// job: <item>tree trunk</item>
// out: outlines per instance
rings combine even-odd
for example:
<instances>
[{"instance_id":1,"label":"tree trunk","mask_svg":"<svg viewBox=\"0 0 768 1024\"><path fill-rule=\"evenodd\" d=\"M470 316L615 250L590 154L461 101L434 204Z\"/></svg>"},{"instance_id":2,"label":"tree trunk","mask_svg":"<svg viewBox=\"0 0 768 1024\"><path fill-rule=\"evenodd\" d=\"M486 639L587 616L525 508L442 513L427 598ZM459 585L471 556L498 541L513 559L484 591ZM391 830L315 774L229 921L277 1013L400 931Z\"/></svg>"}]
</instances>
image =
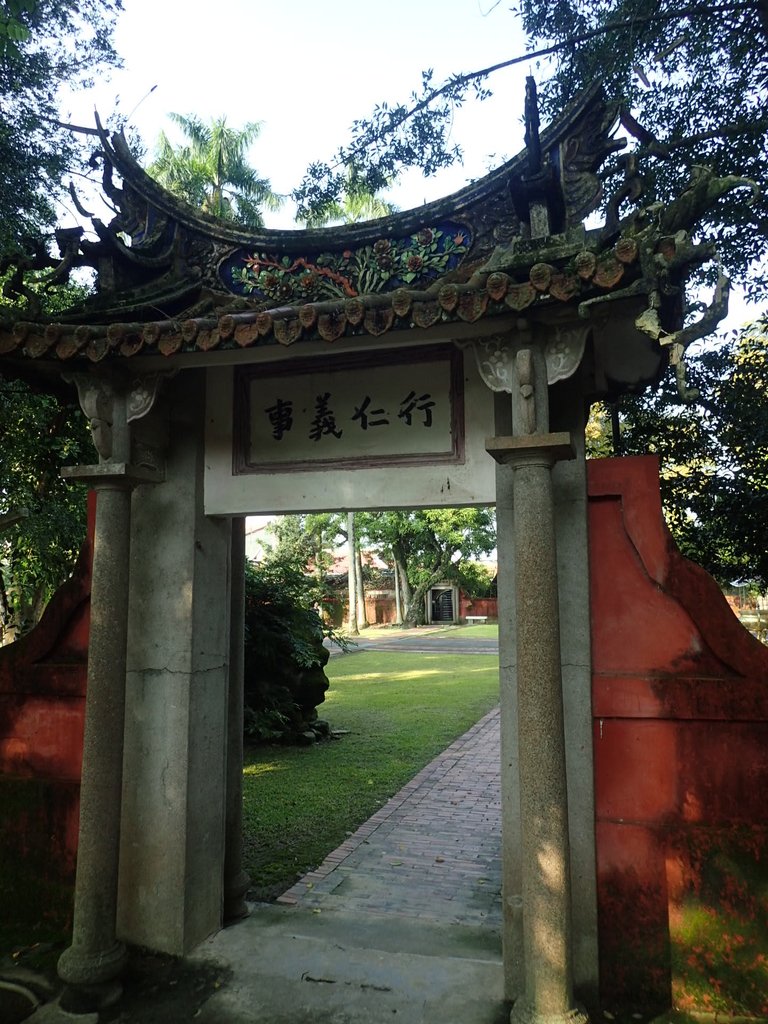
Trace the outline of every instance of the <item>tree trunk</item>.
<instances>
[{"instance_id":1,"label":"tree trunk","mask_svg":"<svg viewBox=\"0 0 768 1024\"><path fill-rule=\"evenodd\" d=\"M396 612L395 625L402 625L402 610L401 591L399 567L395 560L394 565L395 601L395 608Z\"/></svg>"},{"instance_id":2,"label":"tree trunk","mask_svg":"<svg viewBox=\"0 0 768 1024\"><path fill-rule=\"evenodd\" d=\"M356 582L357 604L357 614L358 628L366 628L368 624L365 601L365 594L362 567L362 553L358 544L354 561Z\"/></svg>"},{"instance_id":3,"label":"tree trunk","mask_svg":"<svg viewBox=\"0 0 768 1024\"><path fill-rule=\"evenodd\" d=\"M405 605L403 626L412 627L425 623L425 596L432 587L445 579L447 568L441 561L426 580L419 584L409 595Z\"/></svg>"},{"instance_id":4,"label":"tree trunk","mask_svg":"<svg viewBox=\"0 0 768 1024\"><path fill-rule=\"evenodd\" d=\"M349 511L347 517L348 566L348 632L354 636L359 634L357 612L358 608L357 599L357 582L355 540L355 512Z\"/></svg>"},{"instance_id":5,"label":"tree trunk","mask_svg":"<svg viewBox=\"0 0 768 1024\"><path fill-rule=\"evenodd\" d=\"M395 555L396 571L400 571L403 607L402 618L402 625L406 628L412 628L420 624L424 624L425 619L424 598L429 589L436 583L444 579L447 568L443 564L442 560L436 565L427 580L419 584L413 591L408 580L405 555L401 544L398 540L393 546L393 551Z\"/></svg>"},{"instance_id":6,"label":"tree trunk","mask_svg":"<svg viewBox=\"0 0 768 1024\"><path fill-rule=\"evenodd\" d=\"M418 625L423 625L425 621L424 599L426 594L433 583L438 581L440 577L433 577L428 581L420 584L412 591L409 598L406 602L403 621L403 625L408 628L412 628Z\"/></svg>"},{"instance_id":7,"label":"tree trunk","mask_svg":"<svg viewBox=\"0 0 768 1024\"><path fill-rule=\"evenodd\" d=\"M0 572L0 647L6 643L10 642L10 638L6 639L11 627L11 612L2 572Z\"/></svg>"},{"instance_id":8,"label":"tree trunk","mask_svg":"<svg viewBox=\"0 0 768 1024\"><path fill-rule=\"evenodd\" d=\"M322 527L318 527L315 536L315 577L322 586L325 574L324 553L324 540Z\"/></svg>"},{"instance_id":9,"label":"tree trunk","mask_svg":"<svg viewBox=\"0 0 768 1024\"><path fill-rule=\"evenodd\" d=\"M407 573L407 561L404 549L401 540L398 540L393 543L392 548L395 564L395 571L398 576L400 583L401 607L401 624L406 627L415 625L415 623L407 621L407 611L411 602L411 589Z\"/></svg>"}]
</instances>

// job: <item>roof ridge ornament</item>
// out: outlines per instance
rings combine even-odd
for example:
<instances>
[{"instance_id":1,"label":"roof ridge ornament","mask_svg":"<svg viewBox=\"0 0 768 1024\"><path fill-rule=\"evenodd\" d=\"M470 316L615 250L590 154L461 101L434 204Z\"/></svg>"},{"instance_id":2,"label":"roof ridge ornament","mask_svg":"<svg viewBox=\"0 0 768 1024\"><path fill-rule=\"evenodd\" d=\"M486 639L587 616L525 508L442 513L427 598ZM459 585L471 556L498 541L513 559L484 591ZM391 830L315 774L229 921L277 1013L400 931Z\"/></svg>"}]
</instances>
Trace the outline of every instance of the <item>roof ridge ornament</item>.
<instances>
[{"instance_id":1,"label":"roof ridge ornament","mask_svg":"<svg viewBox=\"0 0 768 1024\"><path fill-rule=\"evenodd\" d=\"M531 239L545 238L554 233L562 232L564 224L565 198L549 154L544 161L539 131L540 125L537 90L534 76L528 75L526 79L524 112L525 120L524 138L527 158L527 173L512 183L513 198L518 191L516 205L522 222L528 225Z\"/></svg>"}]
</instances>

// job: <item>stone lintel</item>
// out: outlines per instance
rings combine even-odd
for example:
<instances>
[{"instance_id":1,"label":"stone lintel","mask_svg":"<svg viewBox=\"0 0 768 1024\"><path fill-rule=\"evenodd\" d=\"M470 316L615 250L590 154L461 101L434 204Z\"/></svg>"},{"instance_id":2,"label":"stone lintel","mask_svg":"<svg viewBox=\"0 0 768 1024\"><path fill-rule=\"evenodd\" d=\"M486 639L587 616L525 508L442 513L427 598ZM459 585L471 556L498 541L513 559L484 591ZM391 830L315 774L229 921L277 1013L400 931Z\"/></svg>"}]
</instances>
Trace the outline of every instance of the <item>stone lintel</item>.
<instances>
[{"instance_id":1,"label":"stone lintel","mask_svg":"<svg viewBox=\"0 0 768 1024\"><path fill-rule=\"evenodd\" d=\"M90 465L70 466L61 468L61 475L64 479L87 483L92 487L109 484L120 484L129 487L147 483L162 483L165 479L165 473L145 466L128 464L123 462L105 462Z\"/></svg>"},{"instance_id":2,"label":"stone lintel","mask_svg":"<svg viewBox=\"0 0 768 1024\"><path fill-rule=\"evenodd\" d=\"M544 433L503 437L486 438L486 450L497 463L508 464L538 456L549 457L553 462L574 459L576 455L569 431Z\"/></svg>"}]
</instances>

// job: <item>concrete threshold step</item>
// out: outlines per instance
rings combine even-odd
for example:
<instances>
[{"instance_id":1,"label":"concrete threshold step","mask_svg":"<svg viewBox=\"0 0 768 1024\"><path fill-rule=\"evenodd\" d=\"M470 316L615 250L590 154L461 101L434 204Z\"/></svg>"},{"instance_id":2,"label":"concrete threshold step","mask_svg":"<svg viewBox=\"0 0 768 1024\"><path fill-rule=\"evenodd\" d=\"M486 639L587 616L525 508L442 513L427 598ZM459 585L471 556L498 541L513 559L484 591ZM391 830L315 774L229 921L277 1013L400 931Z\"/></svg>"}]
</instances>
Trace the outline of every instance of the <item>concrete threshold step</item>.
<instances>
[{"instance_id":1,"label":"concrete threshold step","mask_svg":"<svg viewBox=\"0 0 768 1024\"><path fill-rule=\"evenodd\" d=\"M218 934L199 949L205 949L208 945L232 941L241 944L256 940L259 946L275 937L295 936L330 943L341 942L347 946L408 954L412 953L451 958L487 961L500 964L502 959L500 931L493 926L457 924L439 921L424 921L414 918L387 914L347 912L342 908L319 909L254 903L250 905L251 913L249 917Z\"/></svg>"},{"instance_id":2,"label":"concrete threshold step","mask_svg":"<svg viewBox=\"0 0 768 1024\"><path fill-rule=\"evenodd\" d=\"M205 942L192 956L193 961L220 965L230 978L204 1005L195 1020L200 1024L304 1024L377 1024L386 1020L398 1024L501 1024L509 1014L503 1000L502 966L498 935L481 928L330 911L318 914L306 909L255 905L251 917Z\"/></svg>"},{"instance_id":3,"label":"concrete threshold step","mask_svg":"<svg viewBox=\"0 0 768 1024\"><path fill-rule=\"evenodd\" d=\"M446 924L475 922L479 925L501 926L501 900L498 881L479 872L471 876L437 872L430 868L426 870L394 869L390 875L383 875L380 870L364 871L338 868L332 876L307 886L306 893L299 898L299 907L335 908L341 911L378 913L400 917L424 919Z\"/></svg>"}]
</instances>

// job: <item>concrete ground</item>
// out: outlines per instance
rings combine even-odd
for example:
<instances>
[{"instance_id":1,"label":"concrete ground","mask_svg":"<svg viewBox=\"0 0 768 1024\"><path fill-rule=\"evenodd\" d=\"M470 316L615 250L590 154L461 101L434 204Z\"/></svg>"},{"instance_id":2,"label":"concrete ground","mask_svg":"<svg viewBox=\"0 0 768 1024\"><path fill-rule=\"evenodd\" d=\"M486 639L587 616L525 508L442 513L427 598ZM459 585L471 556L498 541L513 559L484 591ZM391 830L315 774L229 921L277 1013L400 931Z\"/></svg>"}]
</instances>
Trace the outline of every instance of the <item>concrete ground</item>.
<instances>
[{"instance_id":1,"label":"concrete ground","mask_svg":"<svg viewBox=\"0 0 768 1024\"><path fill-rule=\"evenodd\" d=\"M496 1024L508 1018L502 995L499 752L498 710L494 710L423 770L321 865L283 895L276 905L255 905L249 918L213 937L192 955L195 962L223 967L232 977L206 1001L195 1019L202 1024L321 1022L331 1024L394 1021L404 1024Z\"/></svg>"},{"instance_id":2,"label":"concrete ground","mask_svg":"<svg viewBox=\"0 0 768 1024\"><path fill-rule=\"evenodd\" d=\"M381 1024L504 1024L510 1009L504 1002L501 958L499 732L497 708L438 756L322 864L284 894L276 904L253 904L249 917L210 938L182 962L160 957L135 958L122 1001L97 1019L125 1024ZM50 1002L27 1019L35 1024L96 1024L96 1015L72 1015Z\"/></svg>"}]
</instances>

